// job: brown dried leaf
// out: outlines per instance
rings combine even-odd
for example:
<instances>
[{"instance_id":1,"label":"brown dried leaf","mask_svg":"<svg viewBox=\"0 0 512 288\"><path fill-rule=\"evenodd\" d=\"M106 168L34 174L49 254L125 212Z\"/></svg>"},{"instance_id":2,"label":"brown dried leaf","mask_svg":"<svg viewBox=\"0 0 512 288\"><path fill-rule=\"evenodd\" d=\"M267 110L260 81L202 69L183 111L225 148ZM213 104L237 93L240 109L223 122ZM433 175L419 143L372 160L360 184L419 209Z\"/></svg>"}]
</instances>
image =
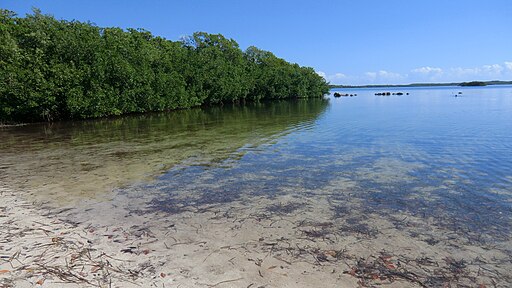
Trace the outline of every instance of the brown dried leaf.
<instances>
[{"instance_id":1,"label":"brown dried leaf","mask_svg":"<svg viewBox=\"0 0 512 288\"><path fill-rule=\"evenodd\" d=\"M357 269L356 267L352 267L350 271L345 271L342 273L347 274L348 274L352 276L356 276Z\"/></svg>"}]
</instances>

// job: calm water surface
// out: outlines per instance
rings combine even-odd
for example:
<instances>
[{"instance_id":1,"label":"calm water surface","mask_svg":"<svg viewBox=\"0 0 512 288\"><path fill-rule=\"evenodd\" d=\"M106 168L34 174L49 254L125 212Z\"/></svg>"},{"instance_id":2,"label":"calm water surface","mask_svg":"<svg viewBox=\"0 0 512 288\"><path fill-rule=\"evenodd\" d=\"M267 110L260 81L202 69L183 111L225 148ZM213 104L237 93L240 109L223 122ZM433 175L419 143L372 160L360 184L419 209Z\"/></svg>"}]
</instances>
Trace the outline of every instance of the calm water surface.
<instances>
[{"instance_id":1,"label":"calm water surface","mask_svg":"<svg viewBox=\"0 0 512 288\"><path fill-rule=\"evenodd\" d=\"M139 192L152 197L145 210L177 213L214 205L225 205L243 199L277 199L286 195L298 200L314 200L317 195L326 195L334 219L353 212L381 214L383 218L400 212L429 220L432 225L455 231L478 234L481 241L490 242L510 239L512 222L512 86L479 88L444 87L440 88L375 89L341 89L342 93L357 93L357 97L326 98L329 100L287 101L237 107L223 107L190 110L113 119L0 128L0 180L15 189L32 192L30 196L62 206L72 200L89 199L108 200L111 191L130 194L135 198ZM382 91L403 91L411 95L379 97L373 94ZM270 209L267 213L281 213L295 209L292 205ZM351 183L350 187L332 184L339 180L343 183ZM344 205L357 199L357 205Z\"/></svg>"}]
</instances>

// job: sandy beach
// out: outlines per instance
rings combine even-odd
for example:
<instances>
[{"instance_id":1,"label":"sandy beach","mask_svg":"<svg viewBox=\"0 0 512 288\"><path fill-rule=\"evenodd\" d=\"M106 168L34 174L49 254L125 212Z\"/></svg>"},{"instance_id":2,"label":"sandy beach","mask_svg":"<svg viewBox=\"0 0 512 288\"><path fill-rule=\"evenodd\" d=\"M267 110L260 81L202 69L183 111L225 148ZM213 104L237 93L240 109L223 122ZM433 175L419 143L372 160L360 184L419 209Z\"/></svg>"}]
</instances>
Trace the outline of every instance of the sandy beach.
<instances>
[{"instance_id":1,"label":"sandy beach","mask_svg":"<svg viewBox=\"0 0 512 288\"><path fill-rule=\"evenodd\" d=\"M315 201L284 196L271 200L264 198L241 199L227 205L207 205L200 207L186 207L179 213L154 212L128 209L135 204L129 195L117 195L113 202L83 203L82 207L54 208L29 202L4 186L1 190L0 225L2 238L0 244L0 286L5 287L320 287L362 287L384 286L389 287L507 287L511 280L510 242L493 246L471 245L455 234L431 227L421 219L401 214L401 226L375 215L357 215L357 210L333 220L326 198L318 194ZM140 203L148 200L141 196Z\"/></svg>"}]
</instances>

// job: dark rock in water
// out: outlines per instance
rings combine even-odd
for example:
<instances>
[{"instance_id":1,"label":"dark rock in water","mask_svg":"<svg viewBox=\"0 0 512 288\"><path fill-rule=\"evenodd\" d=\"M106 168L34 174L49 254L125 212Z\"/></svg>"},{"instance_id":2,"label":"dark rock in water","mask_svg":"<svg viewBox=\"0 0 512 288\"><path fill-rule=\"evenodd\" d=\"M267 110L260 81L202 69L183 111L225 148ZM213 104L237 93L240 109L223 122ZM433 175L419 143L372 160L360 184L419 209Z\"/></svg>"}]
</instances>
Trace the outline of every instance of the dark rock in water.
<instances>
[{"instance_id":1,"label":"dark rock in water","mask_svg":"<svg viewBox=\"0 0 512 288\"><path fill-rule=\"evenodd\" d=\"M409 95L409 93L406 93L406 95Z\"/></svg>"},{"instance_id":2,"label":"dark rock in water","mask_svg":"<svg viewBox=\"0 0 512 288\"><path fill-rule=\"evenodd\" d=\"M401 92L397 92L399 93L396 93L396 95L400 96L405 94Z\"/></svg>"},{"instance_id":3,"label":"dark rock in water","mask_svg":"<svg viewBox=\"0 0 512 288\"><path fill-rule=\"evenodd\" d=\"M342 96L340 93L336 92L334 93L334 97L336 97L337 98Z\"/></svg>"},{"instance_id":4,"label":"dark rock in water","mask_svg":"<svg viewBox=\"0 0 512 288\"><path fill-rule=\"evenodd\" d=\"M459 90L458 94L462 94L461 90L460 92Z\"/></svg>"}]
</instances>

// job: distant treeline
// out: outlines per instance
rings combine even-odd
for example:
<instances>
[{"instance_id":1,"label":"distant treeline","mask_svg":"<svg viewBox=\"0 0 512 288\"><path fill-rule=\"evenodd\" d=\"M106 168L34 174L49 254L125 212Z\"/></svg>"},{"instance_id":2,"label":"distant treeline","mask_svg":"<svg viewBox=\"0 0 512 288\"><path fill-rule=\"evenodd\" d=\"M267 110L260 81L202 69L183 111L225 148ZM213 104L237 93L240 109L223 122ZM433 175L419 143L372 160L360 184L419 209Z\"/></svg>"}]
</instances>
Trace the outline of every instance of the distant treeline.
<instances>
[{"instance_id":1,"label":"distant treeline","mask_svg":"<svg viewBox=\"0 0 512 288\"><path fill-rule=\"evenodd\" d=\"M158 111L196 106L207 104L270 99L319 97L328 92L328 83L311 68L289 63L266 51L251 46L243 52L236 42L221 35L198 32L179 41L170 41L140 29L101 28L91 23L58 20L37 10L25 17L19 17L12 11L0 10L0 121L44 121L87 118L151 111Z\"/></svg>"},{"instance_id":2,"label":"distant treeline","mask_svg":"<svg viewBox=\"0 0 512 288\"><path fill-rule=\"evenodd\" d=\"M486 82L480 81L473 81L469 82L466 82L460 83L460 86L486 86L487 84Z\"/></svg>"},{"instance_id":3,"label":"distant treeline","mask_svg":"<svg viewBox=\"0 0 512 288\"><path fill-rule=\"evenodd\" d=\"M493 81L479 81L465 82L459 83L461 82L445 83L415 83L409 84L387 85L362 85L358 86L344 85L329 85L329 88L369 88L392 87L425 87L448 86L476 86L499 85L512 85L512 81L503 81L495 80Z\"/></svg>"}]
</instances>

